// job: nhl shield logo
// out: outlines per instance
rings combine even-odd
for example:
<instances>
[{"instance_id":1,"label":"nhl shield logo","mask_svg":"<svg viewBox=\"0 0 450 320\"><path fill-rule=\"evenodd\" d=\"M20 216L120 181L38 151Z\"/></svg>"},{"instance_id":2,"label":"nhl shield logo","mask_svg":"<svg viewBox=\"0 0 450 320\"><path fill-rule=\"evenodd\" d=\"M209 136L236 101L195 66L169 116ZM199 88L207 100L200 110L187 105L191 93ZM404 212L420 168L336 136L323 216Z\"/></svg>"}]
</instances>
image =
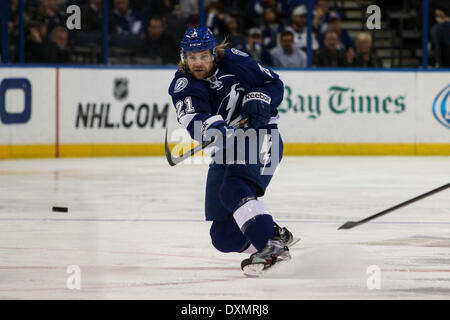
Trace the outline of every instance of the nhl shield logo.
<instances>
[{"instance_id":1,"label":"nhl shield logo","mask_svg":"<svg viewBox=\"0 0 450 320\"><path fill-rule=\"evenodd\" d=\"M449 97L450 93L450 85L447 85L446 87L439 92L435 99L433 103L433 113L438 122L442 124L444 126L450 129L450 101Z\"/></svg>"},{"instance_id":2,"label":"nhl shield logo","mask_svg":"<svg viewBox=\"0 0 450 320\"><path fill-rule=\"evenodd\" d=\"M118 100L122 100L128 97L128 79L126 78L116 78L114 81L114 97Z\"/></svg>"}]
</instances>

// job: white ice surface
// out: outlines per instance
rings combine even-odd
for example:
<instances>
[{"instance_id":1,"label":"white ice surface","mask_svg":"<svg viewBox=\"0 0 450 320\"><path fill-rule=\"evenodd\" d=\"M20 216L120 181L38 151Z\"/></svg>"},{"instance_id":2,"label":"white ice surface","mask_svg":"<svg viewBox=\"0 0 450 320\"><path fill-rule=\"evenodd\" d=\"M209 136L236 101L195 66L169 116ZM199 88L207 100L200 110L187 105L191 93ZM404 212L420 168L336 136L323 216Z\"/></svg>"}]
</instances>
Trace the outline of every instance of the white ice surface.
<instances>
[{"instance_id":1,"label":"white ice surface","mask_svg":"<svg viewBox=\"0 0 450 320\"><path fill-rule=\"evenodd\" d=\"M450 299L450 189L434 195L351 230L336 230L340 225L349 220L359 220L439 186L450 182L450 157L285 157L262 200L271 208L275 220L303 239L291 251L293 259L262 278L245 278L240 269L240 262L248 255L235 253L222 254L212 247L209 236L210 223L203 220L204 187L208 165L181 165L170 168L164 158L109 158L0 161L0 299L347 299ZM69 265L79 265L81 272L81 290L69 290L66 285ZM367 268L373 264L380 268L381 289L369 290ZM55 213L50 210L53 205L69 207L69 213Z\"/></svg>"}]
</instances>

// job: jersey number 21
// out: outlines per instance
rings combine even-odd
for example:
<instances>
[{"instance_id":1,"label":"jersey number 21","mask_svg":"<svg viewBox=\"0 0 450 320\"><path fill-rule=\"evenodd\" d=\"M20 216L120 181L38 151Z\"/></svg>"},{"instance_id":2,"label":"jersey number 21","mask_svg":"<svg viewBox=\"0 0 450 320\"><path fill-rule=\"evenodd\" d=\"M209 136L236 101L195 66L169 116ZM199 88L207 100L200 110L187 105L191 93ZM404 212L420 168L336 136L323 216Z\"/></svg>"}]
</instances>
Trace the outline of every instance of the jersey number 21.
<instances>
[{"instance_id":1,"label":"jersey number 21","mask_svg":"<svg viewBox=\"0 0 450 320\"><path fill-rule=\"evenodd\" d=\"M175 106L176 107L177 117L178 120L184 115L188 113L192 113L195 111L192 104L192 100L191 96L188 96L183 100L178 101ZM183 106L186 105L186 108L183 109Z\"/></svg>"}]
</instances>

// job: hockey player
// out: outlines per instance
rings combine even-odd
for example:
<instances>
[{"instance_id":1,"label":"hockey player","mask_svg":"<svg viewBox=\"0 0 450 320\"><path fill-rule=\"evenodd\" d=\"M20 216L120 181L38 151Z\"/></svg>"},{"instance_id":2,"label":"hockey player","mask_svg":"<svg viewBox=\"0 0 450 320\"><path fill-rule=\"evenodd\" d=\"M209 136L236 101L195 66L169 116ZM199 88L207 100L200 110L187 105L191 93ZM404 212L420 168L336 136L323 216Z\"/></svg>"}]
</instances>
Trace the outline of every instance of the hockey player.
<instances>
[{"instance_id":1,"label":"hockey player","mask_svg":"<svg viewBox=\"0 0 450 320\"><path fill-rule=\"evenodd\" d=\"M215 151L222 150L225 157L216 156L209 168L206 186L205 207L206 220L212 221L210 232L213 246L222 252L241 252L252 253L249 258L242 261L241 267L246 275L257 275L280 261L290 260L289 246L298 241L286 228L279 227L274 221L267 206L257 198L263 196L273 175L264 172L269 163L275 168L282 156L283 145L277 129L278 114L277 109L283 98L284 86L278 75L255 62L249 55L233 48L228 49L226 43L217 44L214 36L207 27L188 28L181 42L181 59L178 70L168 90L176 109L178 122L186 128L193 139L203 142L215 137ZM256 139L247 139L244 144L237 143L236 131L231 125L243 119L248 119L248 126L245 130L265 131L265 135L256 135ZM252 162L246 153L244 163L221 161L232 151L250 153L251 143L255 144L260 154L256 162ZM270 148L276 144L278 150Z\"/></svg>"}]
</instances>

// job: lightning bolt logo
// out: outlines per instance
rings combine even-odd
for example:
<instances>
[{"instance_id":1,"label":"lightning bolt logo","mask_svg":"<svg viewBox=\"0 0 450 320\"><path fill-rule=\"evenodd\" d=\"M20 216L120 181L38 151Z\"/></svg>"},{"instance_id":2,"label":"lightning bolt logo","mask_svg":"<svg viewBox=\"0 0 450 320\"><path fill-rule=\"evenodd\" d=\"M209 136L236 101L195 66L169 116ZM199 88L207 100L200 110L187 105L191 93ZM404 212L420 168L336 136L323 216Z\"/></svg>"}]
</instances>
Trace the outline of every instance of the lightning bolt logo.
<instances>
[{"instance_id":1,"label":"lightning bolt logo","mask_svg":"<svg viewBox=\"0 0 450 320\"><path fill-rule=\"evenodd\" d=\"M223 99L221 104L223 103L226 98L228 98L228 102L225 110L228 111L227 116L225 121L228 123L230 122L232 115L236 107L236 103L237 103L239 97L239 93L238 93L236 88L239 83L237 83L232 86L228 95Z\"/></svg>"},{"instance_id":2,"label":"lightning bolt logo","mask_svg":"<svg viewBox=\"0 0 450 320\"><path fill-rule=\"evenodd\" d=\"M262 167L261 171L262 173L267 164L270 160L271 154L270 152L272 144L272 138L270 134L265 134L267 135L264 135L263 141L260 153L264 162L263 169Z\"/></svg>"}]
</instances>

